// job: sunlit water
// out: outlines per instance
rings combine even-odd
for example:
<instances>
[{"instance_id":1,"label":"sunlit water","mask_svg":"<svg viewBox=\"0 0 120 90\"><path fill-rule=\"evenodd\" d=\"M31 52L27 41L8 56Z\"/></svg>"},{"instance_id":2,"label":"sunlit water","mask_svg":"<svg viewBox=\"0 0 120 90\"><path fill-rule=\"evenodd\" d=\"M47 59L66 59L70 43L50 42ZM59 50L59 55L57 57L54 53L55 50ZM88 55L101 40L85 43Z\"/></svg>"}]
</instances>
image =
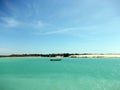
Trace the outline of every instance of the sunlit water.
<instances>
[{"instance_id":1,"label":"sunlit water","mask_svg":"<svg viewBox=\"0 0 120 90\"><path fill-rule=\"evenodd\" d=\"M62 61L50 61L50 58L0 58L0 90L120 90L120 58L63 58Z\"/></svg>"}]
</instances>

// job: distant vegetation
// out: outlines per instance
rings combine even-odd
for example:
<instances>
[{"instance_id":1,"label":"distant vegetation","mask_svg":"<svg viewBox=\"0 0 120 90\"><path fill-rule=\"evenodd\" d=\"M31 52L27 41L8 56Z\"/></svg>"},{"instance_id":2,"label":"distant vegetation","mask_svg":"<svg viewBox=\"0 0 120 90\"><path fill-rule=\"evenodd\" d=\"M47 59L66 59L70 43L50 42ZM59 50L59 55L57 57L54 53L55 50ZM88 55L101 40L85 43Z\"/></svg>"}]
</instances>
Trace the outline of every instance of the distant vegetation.
<instances>
[{"instance_id":1,"label":"distant vegetation","mask_svg":"<svg viewBox=\"0 0 120 90\"><path fill-rule=\"evenodd\" d=\"M33 56L38 57L69 57L71 55L81 55L76 53L74 54L67 53L63 53L61 54L18 54L4 55L0 55L0 57L35 57Z\"/></svg>"},{"instance_id":2,"label":"distant vegetation","mask_svg":"<svg viewBox=\"0 0 120 90\"><path fill-rule=\"evenodd\" d=\"M73 54L69 53L60 53L56 54L52 53L53 54L18 54L4 55L0 55L0 57L77 57L75 55L108 55L106 54L101 54L103 53L99 54L87 53L80 53L82 54L76 53L71 53ZM109 53L109 55L113 55L115 54ZM120 55L120 54L116 54L116 55ZM85 57L86 56L84 56L84 57Z\"/></svg>"}]
</instances>

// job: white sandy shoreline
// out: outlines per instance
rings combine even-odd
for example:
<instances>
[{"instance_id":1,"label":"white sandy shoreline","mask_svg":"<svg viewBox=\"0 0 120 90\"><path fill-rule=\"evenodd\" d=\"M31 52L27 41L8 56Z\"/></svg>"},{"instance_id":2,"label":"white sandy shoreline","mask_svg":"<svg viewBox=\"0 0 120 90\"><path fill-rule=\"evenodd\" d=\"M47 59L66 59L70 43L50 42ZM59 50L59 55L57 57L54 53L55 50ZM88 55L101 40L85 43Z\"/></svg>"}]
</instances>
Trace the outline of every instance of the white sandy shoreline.
<instances>
[{"instance_id":1,"label":"white sandy shoreline","mask_svg":"<svg viewBox=\"0 0 120 90\"><path fill-rule=\"evenodd\" d=\"M86 55L72 55L69 57L78 58L120 58L120 54L93 54L89 55L90 54Z\"/></svg>"}]
</instances>

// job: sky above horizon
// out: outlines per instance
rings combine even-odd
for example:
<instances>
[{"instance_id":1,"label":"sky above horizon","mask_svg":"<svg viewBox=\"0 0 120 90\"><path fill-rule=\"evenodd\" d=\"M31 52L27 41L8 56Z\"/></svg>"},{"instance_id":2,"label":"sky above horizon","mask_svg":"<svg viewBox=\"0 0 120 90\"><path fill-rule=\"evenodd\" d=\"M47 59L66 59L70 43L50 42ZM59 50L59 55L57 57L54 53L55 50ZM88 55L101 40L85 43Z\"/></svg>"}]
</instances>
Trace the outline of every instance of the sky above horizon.
<instances>
[{"instance_id":1,"label":"sky above horizon","mask_svg":"<svg viewBox=\"0 0 120 90\"><path fill-rule=\"evenodd\" d=\"M119 0L0 0L0 54L27 53L120 53L120 4L119 6L120 2Z\"/></svg>"}]
</instances>

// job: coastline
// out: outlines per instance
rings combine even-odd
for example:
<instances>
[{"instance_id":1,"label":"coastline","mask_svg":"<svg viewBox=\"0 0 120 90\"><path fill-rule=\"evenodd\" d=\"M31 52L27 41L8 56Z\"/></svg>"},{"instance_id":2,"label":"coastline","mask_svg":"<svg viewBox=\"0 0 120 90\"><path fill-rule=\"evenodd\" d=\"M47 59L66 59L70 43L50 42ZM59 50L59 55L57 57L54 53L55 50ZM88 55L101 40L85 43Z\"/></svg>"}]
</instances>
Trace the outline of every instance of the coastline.
<instances>
[{"instance_id":1,"label":"coastline","mask_svg":"<svg viewBox=\"0 0 120 90\"><path fill-rule=\"evenodd\" d=\"M14 56L12 55L13 56L9 55L4 55L0 56L0 58L37 58L35 57L42 58L59 58L57 57L62 58L120 58L120 54L69 54L68 56L64 57L62 54L58 55L57 54L53 56L39 56L29 55L25 55L27 56L23 55Z\"/></svg>"},{"instance_id":2,"label":"coastline","mask_svg":"<svg viewBox=\"0 0 120 90\"><path fill-rule=\"evenodd\" d=\"M90 54L86 55L72 55L69 57L74 58L120 58L120 54Z\"/></svg>"}]
</instances>

